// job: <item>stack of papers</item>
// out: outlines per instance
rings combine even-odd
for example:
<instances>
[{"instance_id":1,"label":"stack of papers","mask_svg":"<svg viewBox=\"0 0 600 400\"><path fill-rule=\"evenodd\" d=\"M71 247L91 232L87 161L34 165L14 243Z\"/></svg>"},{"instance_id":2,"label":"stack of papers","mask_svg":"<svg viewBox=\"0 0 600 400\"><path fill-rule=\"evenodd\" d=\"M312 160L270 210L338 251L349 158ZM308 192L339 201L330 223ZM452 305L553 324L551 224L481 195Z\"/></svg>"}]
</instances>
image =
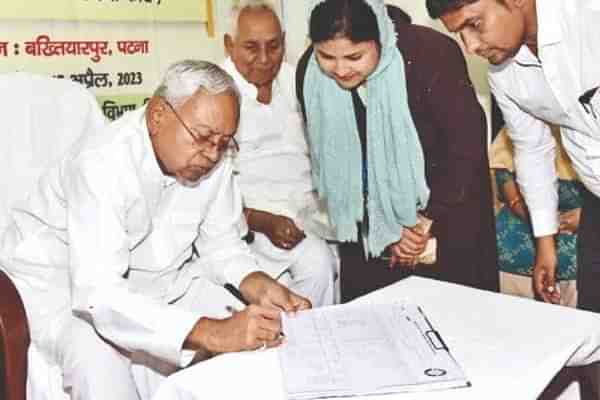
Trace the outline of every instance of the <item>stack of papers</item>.
<instances>
[{"instance_id":1,"label":"stack of papers","mask_svg":"<svg viewBox=\"0 0 600 400\"><path fill-rule=\"evenodd\" d=\"M301 312L291 318L284 315L282 323L286 339L279 352L285 387L289 399L293 400L436 390L470 386L463 371L451 355L438 332L434 329L418 306L397 304L377 305L358 305L348 304L319 308Z\"/></svg>"}]
</instances>

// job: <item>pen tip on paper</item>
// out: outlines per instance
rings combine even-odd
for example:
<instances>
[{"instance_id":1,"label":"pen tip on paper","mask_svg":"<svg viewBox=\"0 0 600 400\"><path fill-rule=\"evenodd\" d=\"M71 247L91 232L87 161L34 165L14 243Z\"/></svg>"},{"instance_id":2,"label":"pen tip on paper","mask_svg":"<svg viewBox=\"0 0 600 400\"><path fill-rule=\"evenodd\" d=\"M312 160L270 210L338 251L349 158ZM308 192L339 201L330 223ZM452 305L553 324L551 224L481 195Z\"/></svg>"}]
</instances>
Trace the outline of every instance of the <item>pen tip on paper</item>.
<instances>
[{"instance_id":1,"label":"pen tip on paper","mask_svg":"<svg viewBox=\"0 0 600 400\"><path fill-rule=\"evenodd\" d=\"M225 307L227 312L231 313L229 314L234 314L238 312L238 310L237 310L232 306L229 305Z\"/></svg>"}]
</instances>

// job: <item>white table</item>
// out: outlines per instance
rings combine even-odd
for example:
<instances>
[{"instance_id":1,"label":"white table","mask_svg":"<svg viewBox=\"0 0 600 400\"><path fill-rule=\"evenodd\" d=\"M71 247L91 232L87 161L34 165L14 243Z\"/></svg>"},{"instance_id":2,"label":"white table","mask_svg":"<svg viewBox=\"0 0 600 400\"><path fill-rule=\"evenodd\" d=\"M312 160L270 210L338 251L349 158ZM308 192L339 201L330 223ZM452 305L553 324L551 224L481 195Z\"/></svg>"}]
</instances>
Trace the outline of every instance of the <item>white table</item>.
<instances>
[{"instance_id":1,"label":"white table","mask_svg":"<svg viewBox=\"0 0 600 400\"><path fill-rule=\"evenodd\" d=\"M437 392L364 397L365 400L380 398L388 400L427 399L461 400L502 399L536 399L562 366L577 366L600 360L600 317L596 314L475 289L418 277L412 277L372 293L357 300L363 302L385 303L404 301L419 304L445 340L451 352L464 369L473 387ZM168 378L155 395L154 400L247 399L276 400L285 399L277 349L272 350L226 354L181 371Z\"/></svg>"}]
</instances>

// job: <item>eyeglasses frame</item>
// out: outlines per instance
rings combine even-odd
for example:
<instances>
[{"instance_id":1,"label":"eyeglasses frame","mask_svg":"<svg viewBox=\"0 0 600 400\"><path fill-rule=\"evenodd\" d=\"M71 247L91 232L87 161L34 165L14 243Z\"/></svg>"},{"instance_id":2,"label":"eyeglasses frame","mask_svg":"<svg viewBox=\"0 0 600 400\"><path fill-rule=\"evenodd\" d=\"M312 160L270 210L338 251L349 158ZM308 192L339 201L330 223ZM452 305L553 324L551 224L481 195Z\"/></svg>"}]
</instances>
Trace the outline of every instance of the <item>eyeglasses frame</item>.
<instances>
[{"instance_id":1,"label":"eyeglasses frame","mask_svg":"<svg viewBox=\"0 0 600 400\"><path fill-rule=\"evenodd\" d=\"M161 98L175 116L178 121L182 126L187 133L191 136L195 144L198 148L198 150L203 149L206 143L212 143L209 138L212 136L222 136L213 134L207 137L200 135L194 134L194 131L188 126L172 104L164 97ZM240 150L239 145L235 138L232 136L226 146L225 152L233 152L234 156Z\"/></svg>"}]
</instances>

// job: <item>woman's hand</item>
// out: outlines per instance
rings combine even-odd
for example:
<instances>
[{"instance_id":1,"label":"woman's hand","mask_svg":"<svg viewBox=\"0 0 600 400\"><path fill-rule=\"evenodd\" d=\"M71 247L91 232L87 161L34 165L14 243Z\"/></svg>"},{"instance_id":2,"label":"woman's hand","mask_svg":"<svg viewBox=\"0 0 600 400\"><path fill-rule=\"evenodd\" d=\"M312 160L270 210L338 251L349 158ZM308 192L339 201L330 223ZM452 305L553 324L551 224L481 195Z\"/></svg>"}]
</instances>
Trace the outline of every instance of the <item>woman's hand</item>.
<instances>
[{"instance_id":1,"label":"woman's hand","mask_svg":"<svg viewBox=\"0 0 600 400\"><path fill-rule=\"evenodd\" d=\"M579 224L581 212L581 208L575 208L577 209L570 210L565 212L559 213L559 233L573 234L577 231Z\"/></svg>"},{"instance_id":2,"label":"woman's hand","mask_svg":"<svg viewBox=\"0 0 600 400\"><path fill-rule=\"evenodd\" d=\"M425 249L427 242L431 236L430 233L423 233L419 226L410 228L403 227L402 236L400 240L388 246L389 251L391 256L389 264L390 269L398 265L412 267L416 266L416 259Z\"/></svg>"},{"instance_id":3,"label":"woman's hand","mask_svg":"<svg viewBox=\"0 0 600 400\"><path fill-rule=\"evenodd\" d=\"M519 196L514 198L510 201L509 200L508 206L511 212L516 216L525 222L529 222L528 211L523 199Z\"/></svg>"},{"instance_id":4,"label":"woman's hand","mask_svg":"<svg viewBox=\"0 0 600 400\"><path fill-rule=\"evenodd\" d=\"M509 210L516 216L525 222L529 222L529 218L528 211L527 207L516 182L514 179L509 179L504 182L499 188L502 194L505 203Z\"/></svg>"}]
</instances>

